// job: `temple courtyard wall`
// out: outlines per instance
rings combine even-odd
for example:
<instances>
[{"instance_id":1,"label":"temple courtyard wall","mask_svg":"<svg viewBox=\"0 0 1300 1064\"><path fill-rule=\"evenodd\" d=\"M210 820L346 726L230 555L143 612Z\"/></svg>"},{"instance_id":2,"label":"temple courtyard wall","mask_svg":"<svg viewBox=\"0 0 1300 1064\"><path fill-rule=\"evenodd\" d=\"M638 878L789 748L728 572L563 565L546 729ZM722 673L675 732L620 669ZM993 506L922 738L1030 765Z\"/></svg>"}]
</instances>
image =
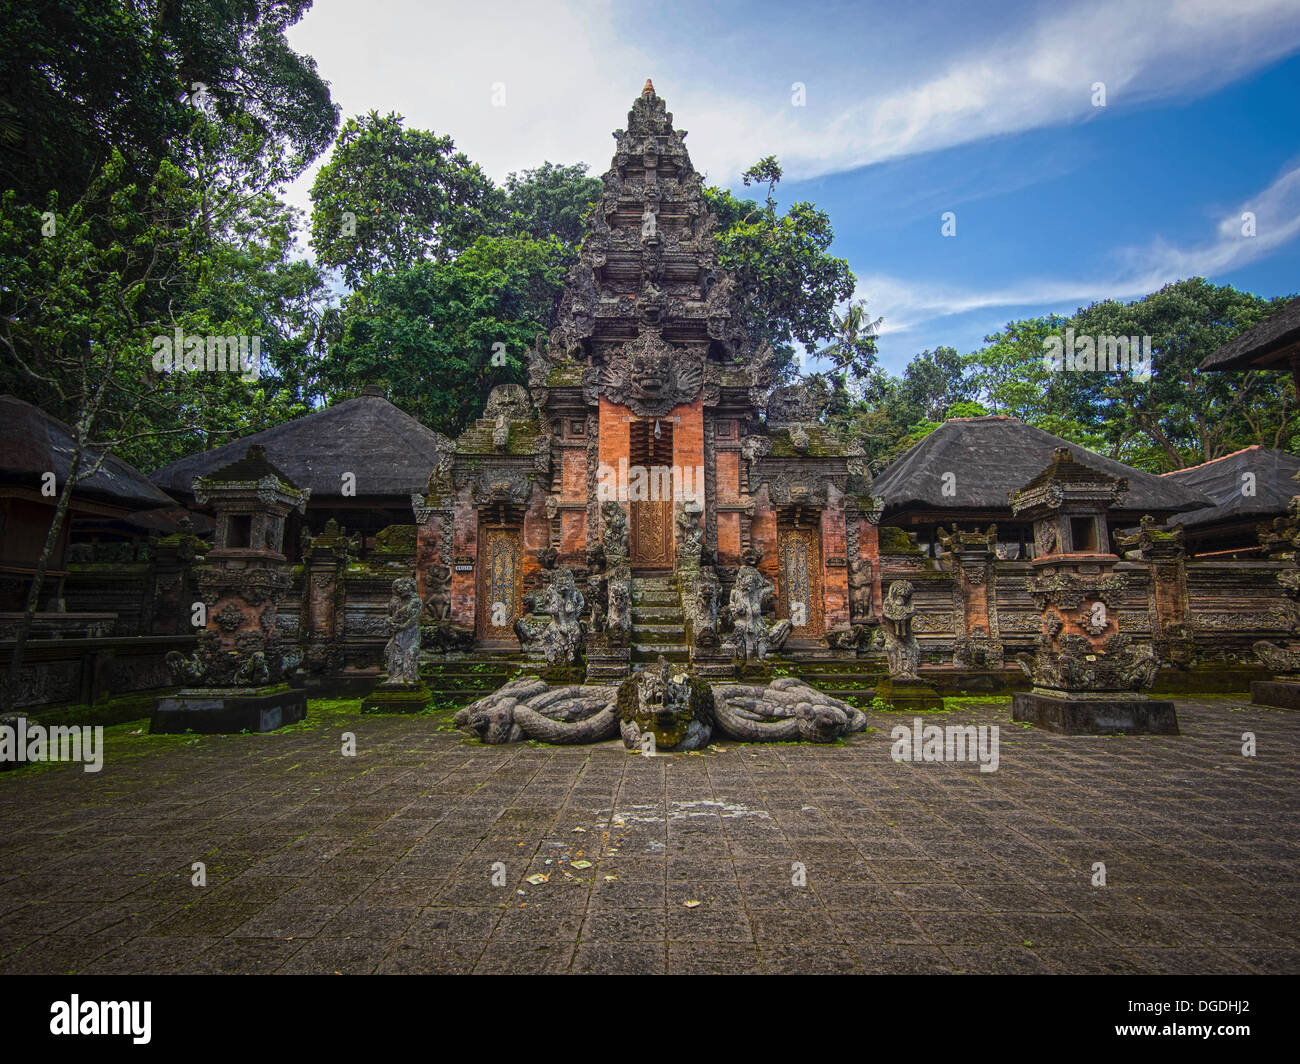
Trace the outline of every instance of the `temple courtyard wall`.
<instances>
[{"instance_id":1,"label":"temple courtyard wall","mask_svg":"<svg viewBox=\"0 0 1300 1064\"><path fill-rule=\"evenodd\" d=\"M169 689L163 658L172 649L188 655L193 646L188 579L169 561L144 563L90 562L74 565L68 581L69 631L36 633L19 684L18 708L88 706L121 696ZM1155 691L1244 691L1270 674L1250 649L1259 640L1288 643L1292 632L1288 603L1276 579L1291 566L1287 561L1191 558L1170 571L1142 561L1122 561L1115 566L1125 585L1118 618L1119 629L1142 643L1165 637L1172 617L1184 636L1163 643L1166 655ZM898 580L914 586L915 627L925 677L946 692L1020 689L1027 683L1013 658L1033 649L1042 618L1027 589L1031 563L993 559L977 583L968 579L969 569L922 556L902 530L861 522L858 556L873 563L872 610L878 615L882 594ZM276 620L304 683L324 694L362 690L379 674L386 635L386 606L394 577L419 571L410 526L384 551L370 552L366 558L326 556L294 566ZM819 684L818 673L832 670L842 678L827 688L869 699L875 678L886 671L880 649L860 653L827 647L825 639L792 639L776 663ZM456 672L476 661L495 662L518 656L518 642L440 648L425 638L425 670ZM959 641L979 627L1002 645L1003 665L991 668L960 660ZM847 613L846 568L823 568L827 621ZM453 610L473 630L478 573L472 569L452 584ZM749 532L756 543L774 542L759 513ZM781 573L766 551L761 566L778 587ZM830 558L837 542L822 518L824 556ZM525 573L524 591L543 574L534 559ZM466 683L464 702L478 695L482 685ZM11 643L0 621L0 656ZM456 699L455 683L441 687L444 698ZM734 578L734 568L719 566L724 582Z\"/></svg>"}]
</instances>

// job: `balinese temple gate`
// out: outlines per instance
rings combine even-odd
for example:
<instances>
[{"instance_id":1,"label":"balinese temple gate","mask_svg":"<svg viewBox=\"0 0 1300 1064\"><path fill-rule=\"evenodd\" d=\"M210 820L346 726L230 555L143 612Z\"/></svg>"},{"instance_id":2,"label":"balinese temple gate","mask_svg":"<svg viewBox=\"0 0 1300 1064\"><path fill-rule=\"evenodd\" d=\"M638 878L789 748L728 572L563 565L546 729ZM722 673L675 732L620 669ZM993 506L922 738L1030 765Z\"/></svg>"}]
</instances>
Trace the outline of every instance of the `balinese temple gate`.
<instances>
[{"instance_id":1,"label":"balinese temple gate","mask_svg":"<svg viewBox=\"0 0 1300 1064\"><path fill-rule=\"evenodd\" d=\"M487 649L528 643L541 624L531 613L567 569L582 603L591 678L623 677L636 662L694 660L704 675L725 675L759 651L730 636L728 608L738 579L766 615L767 652L788 638L790 648L853 644L849 572L857 573L859 614L869 613L879 587L863 586L860 552L875 545L861 449L845 445L817 423L817 408L799 388L773 388L774 352L750 338L737 283L718 263L716 223L673 117L648 81L616 138L617 150L561 302L556 327L528 352L529 388L506 384L492 391L484 416L456 441L455 450L431 476L426 494L415 497L420 593L446 605L447 644Z\"/></svg>"}]
</instances>

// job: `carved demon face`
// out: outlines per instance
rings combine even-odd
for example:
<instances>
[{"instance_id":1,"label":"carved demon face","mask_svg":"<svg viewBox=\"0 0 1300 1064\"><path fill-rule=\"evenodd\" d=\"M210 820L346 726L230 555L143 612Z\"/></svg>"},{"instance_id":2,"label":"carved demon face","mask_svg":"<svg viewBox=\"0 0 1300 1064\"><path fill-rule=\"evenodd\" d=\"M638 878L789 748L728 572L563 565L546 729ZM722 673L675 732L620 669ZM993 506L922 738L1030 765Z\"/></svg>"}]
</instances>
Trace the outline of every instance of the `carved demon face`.
<instances>
[{"instance_id":1,"label":"carved demon face","mask_svg":"<svg viewBox=\"0 0 1300 1064\"><path fill-rule=\"evenodd\" d=\"M633 722L640 732L653 732L658 747L670 749L681 743L688 733L695 716L691 698L692 690L689 678L685 673L676 672L661 658L657 666L649 667L637 673L634 678L635 690L631 705L627 707L625 718Z\"/></svg>"},{"instance_id":2,"label":"carved demon face","mask_svg":"<svg viewBox=\"0 0 1300 1064\"><path fill-rule=\"evenodd\" d=\"M665 415L675 406L694 399L703 383L703 362L685 351L674 348L654 332L642 332L635 341L631 341L603 367L602 381L606 394L612 401L629 406L641 416Z\"/></svg>"}]
</instances>

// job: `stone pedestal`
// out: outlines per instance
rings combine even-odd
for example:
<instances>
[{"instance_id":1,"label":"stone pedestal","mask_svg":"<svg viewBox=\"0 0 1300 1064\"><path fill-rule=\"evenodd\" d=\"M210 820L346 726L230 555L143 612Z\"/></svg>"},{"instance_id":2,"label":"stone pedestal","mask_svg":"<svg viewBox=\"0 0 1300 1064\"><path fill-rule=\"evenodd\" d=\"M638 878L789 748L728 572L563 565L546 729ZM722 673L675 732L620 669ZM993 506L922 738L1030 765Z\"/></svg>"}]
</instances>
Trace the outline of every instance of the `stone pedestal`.
<instances>
[{"instance_id":1,"label":"stone pedestal","mask_svg":"<svg viewBox=\"0 0 1300 1064\"><path fill-rule=\"evenodd\" d=\"M712 680L724 679L728 680L734 678L736 674L736 665L731 655L721 651L713 652L702 651L697 649L694 653L692 659L693 669L697 675Z\"/></svg>"},{"instance_id":2,"label":"stone pedestal","mask_svg":"<svg viewBox=\"0 0 1300 1064\"><path fill-rule=\"evenodd\" d=\"M15 714L11 715L0 716L0 727L6 727L12 729L15 735L24 727L25 714ZM15 751L16 756L13 760L0 758L0 771L14 770L27 763L23 752Z\"/></svg>"},{"instance_id":3,"label":"stone pedestal","mask_svg":"<svg viewBox=\"0 0 1300 1064\"><path fill-rule=\"evenodd\" d=\"M432 700L432 692L424 683L409 685L381 683L375 687L364 700L362 706L362 713L417 713L426 709Z\"/></svg>"},{"instance_id":4,"label":"stone pedestal","mask_svg":"<svg viewBox=\"0 0 1300 1064\"><path fill-rule=\"evenodd\" d=\"M253 688L191 688L157 699L150 723L150 733L162 734L192 732L204 734L233 734L243 732L267 732L306 719L306 692L283 684Z\"/></svg>"},{"instance_id":5,"label":"stone pedestal","mask_svg":"<svg viewBox=\"0 0 1300 1064\"><path fill-rule=\"evenodd\" d=\"M604 645L605 641L602 637L589 638L586 655L587 660L586 683L604 683L625 678L630 674L630 647L611 647Z\"/></svg>"},{"instance_id":6,"label":"stone pedestal","mask_svg":"<svg viewBox=\"0 0 1300 1064\"><path fill-rule=\"evenodd\" d=\"M1012 701L1012 716L1014 721L1027 722L1059 734L1180 734L1174 702L1155 700L1127 692L1118 692L1112 698L1102 694L1072 695L1032 691L1014 693Z\"/></svg>"},{"instance_id":7,"label":"stone pedestal","mask_svg":"<svg viewBox=\"0 0 1300 1064\"><path fill-rule=\"evenodd\" d=\"M902 712L911 712L933 710L943 710L945 707L943 699L936 688L923 680L885 677L876 684L875 697L886 703L894 710Z\"/></svg>"},{"instance_id":8,"label":"stone pedestal","mask_svg":"<svg viewBox=\"0 0 1300 1064\"><path fill-rule=\"evenodd\" d=\"M1273 680L1269 681L1254 681L1251 685L1251 700L1253 704L1267 707L1300 710L1300 680Z\"/></svg>"}]
</instances>

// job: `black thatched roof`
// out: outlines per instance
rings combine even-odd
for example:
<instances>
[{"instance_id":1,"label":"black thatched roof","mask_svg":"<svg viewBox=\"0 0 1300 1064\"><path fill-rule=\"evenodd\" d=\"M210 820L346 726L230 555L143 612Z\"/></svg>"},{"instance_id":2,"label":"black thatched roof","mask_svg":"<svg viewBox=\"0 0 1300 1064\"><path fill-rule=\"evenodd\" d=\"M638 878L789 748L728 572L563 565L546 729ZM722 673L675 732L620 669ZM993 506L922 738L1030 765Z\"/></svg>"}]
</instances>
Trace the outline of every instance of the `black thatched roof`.
<instances>
[{"instance_id":1,"label":"black thatched roof","mask_svg":"<svg viewBox=\"0 0 1300 1064\"><path fill-rule=\"evenodd\" d=\"M342 496L342 473L355 473L357 497L402 496L423 491L438 458L452 448L450 439L424 426L379 395L362 395L197 455L188 456L159 469L151 477L154 483L178 494L191 495L194 477L207 476L245 457L250 445L261 445L274 468L297 487L312 489L312 503Z\"/></svg>"},{"instance_id":2,"label":"black thatched roof","mask_svg":"<svg viewBox=\"0 0 1300 1064\"><path fill-rule=\"evenodd\" d=\"M1113 476L1128 478L1129 490L1114 511L1168 514L1212 505L1212 500L1194 489L1126 465L1013 418L1001 416L950 419L896 460L872 483L871 494L884 499L886 515L906 508L959 511L1011 511L1007 495L1024 487L1052 464L1055 449L1066 446L1084 464ZM955 494L944 496L945 473L952 473Z\"/></svg>"},{"instance_id":3,"label":"black thatched roof","mask_svg":"<svg viewBox=\"0 0 1300 1064\"><path fill-rule=\"evenodd\" d=\"M244 456L206 476L204 480L222 482L259 481L266 477L272 477L291 488L295 487L290 479L270 462L263 447L258 444L251 444Z\"/></svg>"},{"instance_id":4,"label":"black thatched roof","mask_svg":"<svg viewBox=\"0 0 1300 1064\"><path fill-rule=\"evenodd\" d=\"M1243 370L1272 366L1281 369L1288 368L1278 364L1281 352L1300 341L1300 297L1292 300L1271 316L1207 356L1200 365L1200 370Z\"/></svg>"},{"instance_id":5,"label":"black thatched roof","mask_svg":"<svg viewBox=\"0 0 1300 1064\"><path fill-rule=\"evenodd\" d=\"M1256 521L1286 513L1291 498L1300 493L1300 483L1293 479L1300 470L1300 458L1282 451L1256 446L1252 446L1203 464L1165 474L1162 478L1199 491L1211 498L1217 504L1211 509L1201 510L1171 518L1171 523L1193 528L1231 521ZM1243 473L1255 474L1253 496L1243 494Z\"/></svg>"},{"instance_id":6,"label":"black thatched roof","mask_svg":"<svg viewBox=\"0 0 1300 1064\"><path fill-rule=\"evenodd\" d=\"M39 489L43 472L53 471L60 487L69 473L75 442L71 427L36 407L11 395L0 396L0 481L20 484ZM73 495L96 499L134 511L176 506L176 501L157 487L133 466L110 454L95 475L77 484Z\"/></svg>"}]
</instances>

